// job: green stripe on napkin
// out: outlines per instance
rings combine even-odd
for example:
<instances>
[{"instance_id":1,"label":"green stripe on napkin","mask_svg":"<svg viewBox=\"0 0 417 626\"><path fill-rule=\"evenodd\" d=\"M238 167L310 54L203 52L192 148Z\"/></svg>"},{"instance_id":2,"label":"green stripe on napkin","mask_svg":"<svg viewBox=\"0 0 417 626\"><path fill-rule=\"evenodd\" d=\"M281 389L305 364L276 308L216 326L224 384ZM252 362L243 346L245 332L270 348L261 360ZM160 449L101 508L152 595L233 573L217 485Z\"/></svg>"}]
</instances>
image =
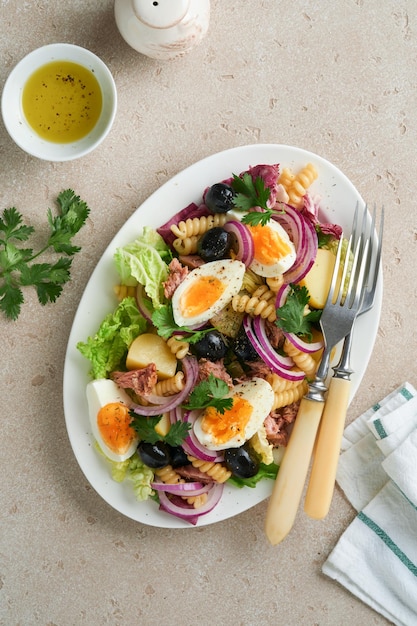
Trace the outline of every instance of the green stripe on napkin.
<instances>
[{"instance_id":1,"label":"green stripe on napkin","mask_svg":"<svg viewBox=\"0 0 417 626\"><path fill-rule=\"evenodd\" d=\"M367 525L385 544L400 560L407 568L413 575L417 577L417 566L413 563L381 528L362 511L358 513L357 518Z\"/></svg>"}]
</instances>

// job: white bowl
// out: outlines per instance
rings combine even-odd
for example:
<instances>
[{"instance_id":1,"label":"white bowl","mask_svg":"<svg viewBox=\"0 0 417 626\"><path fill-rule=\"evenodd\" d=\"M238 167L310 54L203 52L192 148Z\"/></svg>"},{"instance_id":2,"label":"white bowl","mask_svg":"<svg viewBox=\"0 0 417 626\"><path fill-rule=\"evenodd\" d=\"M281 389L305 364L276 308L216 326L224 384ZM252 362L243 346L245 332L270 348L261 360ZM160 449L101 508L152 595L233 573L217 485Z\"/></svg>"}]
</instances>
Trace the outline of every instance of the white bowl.
<instances>
[{"instance_id":1,"label":"white bowl","mask_svg":"<svg viewBox=\"0 0 417 626\"><path fill-rule=\"evenodd\" d=\"M4 124L9 134L18 146L29 154L38 158L50 161L66 161L78 158L87 154L97 147L104 139L110 131L117 110L117 93L114 80L109 70L102 60L89 50L75 45L63 43L54 43L34 50L21 60L14 68L7 79L2 94L1 107ZM96 124L89 134L78 140L71 143L59 143L48 141L40 137L27 122L22 109L22 93L25 84L30 75L40 67L48 63L59 60L64 60L79 64L93 72L100 86L102 93L102 108L100 116Z\"/></svg>"}]
</instances>

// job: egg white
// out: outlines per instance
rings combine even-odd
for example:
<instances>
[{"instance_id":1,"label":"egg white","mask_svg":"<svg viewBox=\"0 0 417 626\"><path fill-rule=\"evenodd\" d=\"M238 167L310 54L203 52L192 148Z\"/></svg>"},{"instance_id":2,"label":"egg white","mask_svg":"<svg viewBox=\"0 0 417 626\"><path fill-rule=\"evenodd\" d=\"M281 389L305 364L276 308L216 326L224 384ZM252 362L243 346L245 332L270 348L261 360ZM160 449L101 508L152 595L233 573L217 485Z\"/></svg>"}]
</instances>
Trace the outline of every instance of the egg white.
<instances>
[{"instance_id":1,"label":"egg white","mask_svg":"<svg viewBox=\"0 0 417 626\"><path fill-rule=\"evenodd\" d=\"M285 242L290 247L290 252L284 256L277 255L277 258L275 262L267 265L262 263L255 258L250 265L250 269L259 275L265 277L273 277L284 273L293 265L296 259L296 249L288 234L282 226L276 221L271 219L267 224L267 227L272 229L278 234L279 238ZM227 220L235 220L242 221L247 212L232 210L227 213Z\"/></svg>"},{"instance_id":2,"label":"egg white","mask_svg":"<svg viewBox=\"0 0 417 626\"><path fill-rule=\"evenodd\" d=\"M274 392L270 384L262 378L253 378L252 380L244 382L235 386L230 392L227 397L240 396L249 402L252 407L252 413L248 422L244 430L225 442L216 440L215 434L203 430L204 413L196 420L193 427L195 435L202 445L208 449L213 451L239 447L252 437L262 426L265 419L271 411L274 403Z\"/></svg>"},{"instance_id":3,"label":"egg white","mask_svg":"<svg viewBox=\"0 0 417 626\"><path fill-rule=\"evenodd\" d=\"M256 250L255 253L255 257L250 265L250 269L259 275L265 277L273 277L284 273L293 265L296 259L296 252L295 247L288 234L280 224L274 220L270 220L264 228L268 228L274 231L283 242L290 248L290 252L284 256L280 256L278 252L276 259L272 264L264 264L256 259Z\"/></svg>"},{"instance_id":4,"label":"egg white","mask_svg":"<svg viewBox=\"0 0 417 626\"><path fill-rule=\"evenodd\" d=\"M117 386L115 382L109 379L98 379L88 383L86 391L89 413L90 423L93 435L104 454L110 459L114 461L124 461L133 455L136 450L139 441L136 437L132 442L127 450L119 454L110 449L102 438L100 431L97 424L97 417L99 410L107 404L112 403L119 402L128 406L131 404L131 400L124 390Z\"/></svg>"},{"instance_id":5,"label":"egg white","mask_svg":"<svg viewBox=\"0 0 417 626\"><path fill-rule=\"evenodd\" d=\"M203 324L220 311L232 300L233 296L237 294L241 288L246 267L241 261L230 259L225 259L206 263L188 273L184 280L182 281L175 291L172 298L172 304L174 321L180 326L194 326ZM203 276L208 277L212 276L223 283L225 287L223 292L213 304L197 315L191 316L184 316L181 304L181 298L193 284Z\"/></svg>"}]
</instances>

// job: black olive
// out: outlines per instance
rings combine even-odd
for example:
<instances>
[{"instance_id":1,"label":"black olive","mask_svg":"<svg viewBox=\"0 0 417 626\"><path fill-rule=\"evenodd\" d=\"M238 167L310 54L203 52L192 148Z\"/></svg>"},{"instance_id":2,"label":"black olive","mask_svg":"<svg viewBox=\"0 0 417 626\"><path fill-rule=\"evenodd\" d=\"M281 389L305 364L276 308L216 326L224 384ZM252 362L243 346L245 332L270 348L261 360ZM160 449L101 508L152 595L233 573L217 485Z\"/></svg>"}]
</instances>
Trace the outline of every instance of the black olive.
<instances>
[{"instance_id":1,"label":"black olive","mask_svg":"<svg viewBox=\"0 0 417 626\"><path fill-rule=\"evenodd\" d=\"M190 464L188 458L186 454L181 446L168 446L169 450L170 460L170 464L173 468L180 467Z\"/></svg>"},{"instance_id":2,"label":"black olive","mask_svg":"<svg viewBox=\"0 0 417 626\"><path fill-rule=\"evenodd\" d=\"M233 202L235 195L234 189L225 183L217 183L210 187L205 194L205 204L212 213L224 213L233 208Z\"/></svg>"},{"instance_id":3,"label":"black olive","mask_svg":"<svg viewBox=\"0 0 417 626\"><path fill-rule=\"evenodd\" d=\"M231 346L232 350L240 360L249 362L254 361L259 359L259 356L248 337L245 331L243 326L241 326Z\"/></svg>"},{"instance_id":4,"label":"black olive","mask_svg":"<svg viewBox=\"0 0 417 626\"><path fill-rule=\"evenodd\" d=\"M226 466L236 477L243 478L249 478L255 476L259 470L259 462L251 451L244 445L237 448L231 448L224 451L224 462Z\"/></svg>"},{"instance_id":5,"label":"black olive","mask_svg":"<svg viewBox=\"0 0 417 626\"><path fill-rule=\"evenodd\" d=\"M205 358L211 361L217 361L225 357L227 350L227 346L221 332L214 330L208 332L198 341L191 346L192 350L198 358Z\"/></svg>"},{"instance_id":6,"label":"black olive","mask_svg":"<svg viewBox=\"0 0 417 626\"><path fill-rule=\"evenodd\" d=\"M228 257L232 246L233 240L233 236L221 227L215 227L210 229L199 238L197 246L197 252L205 262L209 262L224 259Z\"/></svg>"},{"instance_id":7,"label":"black olive","mask_svg":"<svg viewBox=\"0 0 417 626\"><path fill-rule=\"evenodd\" d=\"M170 463L170 450L166 443L162 441L157 441L156 443L152 443L141 441L138 446L138 453L143 463L153 469L164 467Z\"/></svg>"}]
</instances>

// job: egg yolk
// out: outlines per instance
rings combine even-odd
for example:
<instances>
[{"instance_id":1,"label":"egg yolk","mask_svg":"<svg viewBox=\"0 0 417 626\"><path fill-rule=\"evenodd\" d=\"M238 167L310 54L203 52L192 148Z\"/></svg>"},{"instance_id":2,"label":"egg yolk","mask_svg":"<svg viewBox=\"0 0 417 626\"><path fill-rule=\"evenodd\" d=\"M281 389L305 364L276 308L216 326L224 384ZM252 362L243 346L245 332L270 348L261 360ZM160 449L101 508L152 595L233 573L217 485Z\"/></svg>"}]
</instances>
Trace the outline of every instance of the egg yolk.
<instances>
[{"instance_id":1,"label":"egg yolk","mask_svg":"<svg viewBox=\"0 0 417 626\"><path fill-rule=\"evenodd\" d=\"M97 415L97 425L102 438L106 445L116 454L123 454L128 448L132 441L136 436L135 432L130 425L131 419L128 407L120 402L113 402L105 405L100 409Z\"/></svg>"},{"instance_id":2,"label":"egg yolk","mask_svg":"<svg viewBox=\"0 0 417 626\"><path fill-rule=\"evenodd\" d=\"M237 435L244 435L245 430L252 414L253 408L250 402L243 398L234 396L233 401L232 409L225 410L223 414L216 410L215 407L209 406L205 411L201 426L202 430L212 436L216 443L225 443Z\"/></svg>"},{"instance_id":3,"label":"egg yolk","mask_svg":"<svg viewBox=\"0 0 417 626\"><path fill-rule=\"evenodd\" d=\"M212 306L220 297L223 293L226 287L225 283L213 276L201 276L198 280L194 281L182 295L180 299L180 307L183 317L188 318L194 317L204 312Z\"/></svg>"},{"instance_id":4,"label":"egg yolk","mask_svg":"<svg viewBox=\"0 0 417 626\"><path fill-rule=\"evenodd\" d=\"M281 258L286 256L291 253L291 248L287 242L283 240L275 230L267 226L258 225L249 227L251 232L254 244L254 258L260 263L264 265L271 265L277 262Z\"/></svg>"}]
</instances>

